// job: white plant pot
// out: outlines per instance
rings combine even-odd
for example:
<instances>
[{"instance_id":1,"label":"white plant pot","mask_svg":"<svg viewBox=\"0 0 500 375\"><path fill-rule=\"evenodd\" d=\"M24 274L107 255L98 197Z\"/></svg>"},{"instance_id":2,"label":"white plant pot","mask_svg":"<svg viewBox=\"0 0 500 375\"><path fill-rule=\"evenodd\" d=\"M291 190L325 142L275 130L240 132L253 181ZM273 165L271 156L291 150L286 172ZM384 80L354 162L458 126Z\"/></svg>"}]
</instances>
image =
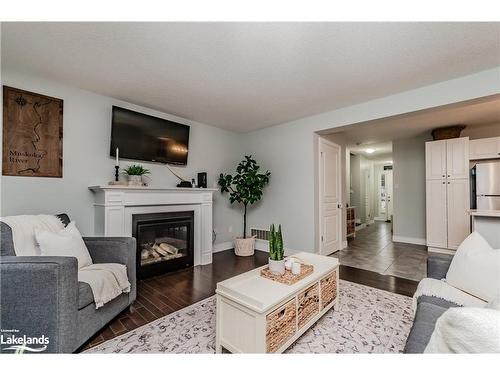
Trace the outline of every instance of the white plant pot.
<instances>
[{"instance_id":1,"label":"white plant pot","mask_svg":"<svg viewBox=\"0 0 500 375\"><path fill-rule=\"evenodd\" d=\"M250 256L254 255L255 247L255 237L252 237L248 238L235 238L234 241L234 250L236 255L239 256Z\"/></svg>"},{"instance_id":2,"label":"white plant pot","mask_svg":"<svg viewBox=\"0 0 500 375\"><path fill-rule=\"evenodd\" d=\"M273 273L279 275L283 275L285 272L285 260L276 261L269 258L269 270Z\"/></svg>"},{"instance_id":3,"label":"white plant pot","mask_svg":"<svg viewBox=\"0 0 500 375\"><path fill-rule=\"evenodd\" d=\"M129 175L127 176L128 180L128 185L133 186L141 186L143 185L142 176L140 175Z\"/></svg>"}]
</instances>

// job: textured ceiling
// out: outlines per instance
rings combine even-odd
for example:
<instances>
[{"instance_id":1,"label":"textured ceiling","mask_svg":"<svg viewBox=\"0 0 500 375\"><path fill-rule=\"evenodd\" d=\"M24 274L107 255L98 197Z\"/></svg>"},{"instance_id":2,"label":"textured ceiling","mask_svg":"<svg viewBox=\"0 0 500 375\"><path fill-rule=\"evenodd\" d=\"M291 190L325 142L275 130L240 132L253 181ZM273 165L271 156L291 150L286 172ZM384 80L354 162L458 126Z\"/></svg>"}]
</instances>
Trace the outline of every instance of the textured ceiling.
<instances>
[{"instance_id":1,"label":"textured ceiling","mask_svg":"<svg viewBox=\"0 0 500 375\"><path fill-rule=\"evenodd\" d=\"M40 76L193 120L236 131L243 132L269 126L483 70L500 65L500 23L2 23L2 68Z\"/></svg>"}]
</instances>

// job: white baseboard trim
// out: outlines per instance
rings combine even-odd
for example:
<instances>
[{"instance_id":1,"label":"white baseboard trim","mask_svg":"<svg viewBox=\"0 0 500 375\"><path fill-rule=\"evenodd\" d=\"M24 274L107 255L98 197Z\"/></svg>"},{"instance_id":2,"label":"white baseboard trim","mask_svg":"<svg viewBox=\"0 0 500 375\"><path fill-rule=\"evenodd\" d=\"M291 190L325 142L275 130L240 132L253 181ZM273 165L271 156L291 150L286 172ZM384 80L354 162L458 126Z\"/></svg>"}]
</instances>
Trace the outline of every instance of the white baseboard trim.
<instances>
[{"instance_id":1,"label":"white baseboard trim","mask_svg":"<svg viewBox=\"0 0 500 375\"><path fill-rule=\"evenodd\" d=\"M421 245L426 245L427 243L426 239L422 238L407 237L403 236L399 236L393 235L392 239L394 243L395 242L399 242L412 244Z\"/></svg>"},{"instance_id":2,"label":"white baseboard trim","mask_svg":"<svg viewBox=\"0 0 500 375\"><path fill-rule=\"evenodd\" d=\"M435 253L443 254L454 255L456 251L456 250L445 249L441 248L428 247L428 252Z\"/></svg>"},{"instance_id":3,"label":"white baseboard trim","mask_svg":"<svg viewBox=\"0 0 500 375\"><path fill-rule=\"evenodd\" d=\"M387 219L386 217L375 217L374 220L377 221L381 221L385 222Z\"/></svg>"},{"instance_id":4,"label":"white baseboard trim","mask_svg":"<svg viewBox=\"0 0 500 375\"><path fill-rule=\"evenodd\" d=\"M225 242L216 244L213 245L213 251L211 252L215 253L231 249L235 248L234 247L234 245L232 241L227 241L229 242Z\"/></svg>"},{"instance_id":5,"label":"white baseboard trim","mask_svg":"<svg viewBox=\"0 0 500 375\"><path fill-rule=\"evenodd\" d=\"M355 231L358 231L365 228L366 226L366 225L364 222L363 224L357 225L355 227Z\"/></svg>"},{"instance_id":6,"label":"white baseboard trim","mask_svg":"<svg viewBox=\"0 0 500 375\"><path fill-rule=\"evenodd\" d=\"M227 242L219 243L213 245L213 249L212 252L215 253L227 250L234 249L234 244L231 240ZM265 252L269 252L269 246L268 242L269 241L256 239L255 244L255 250L263 251ZM288 248L285 248L285 255L292 255L301 252L301 251L296 250ZM347 247L347 243L346 241L346 245Z\"/></svg>"}]
</instances>

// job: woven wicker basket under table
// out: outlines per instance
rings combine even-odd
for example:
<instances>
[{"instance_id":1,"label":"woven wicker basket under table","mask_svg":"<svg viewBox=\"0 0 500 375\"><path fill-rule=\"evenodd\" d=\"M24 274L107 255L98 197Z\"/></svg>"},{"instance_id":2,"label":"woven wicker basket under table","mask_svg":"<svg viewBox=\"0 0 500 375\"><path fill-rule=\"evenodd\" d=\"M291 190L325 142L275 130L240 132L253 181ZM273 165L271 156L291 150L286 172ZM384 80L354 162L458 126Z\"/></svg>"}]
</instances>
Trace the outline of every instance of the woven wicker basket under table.
<instances>
[{"instance_id":1,"label":"woven wicker basket under table","mask_svg":"<svg viewBox=\"0 0 500 375\"><path fill-rule=\"evenodd\" d=\"M265 266L255 269L218 283L216 291L217 298L216 317L216 352L221 353L223 349L233 353L281 353L287 348L319 319L327 311L332 308L338 309L339 259L310 253L301 253L295 255L305 263L313 266L314 270L310 275L291 285L280 283L263 277L259 274Z\"/></svg>"}]
</instances>

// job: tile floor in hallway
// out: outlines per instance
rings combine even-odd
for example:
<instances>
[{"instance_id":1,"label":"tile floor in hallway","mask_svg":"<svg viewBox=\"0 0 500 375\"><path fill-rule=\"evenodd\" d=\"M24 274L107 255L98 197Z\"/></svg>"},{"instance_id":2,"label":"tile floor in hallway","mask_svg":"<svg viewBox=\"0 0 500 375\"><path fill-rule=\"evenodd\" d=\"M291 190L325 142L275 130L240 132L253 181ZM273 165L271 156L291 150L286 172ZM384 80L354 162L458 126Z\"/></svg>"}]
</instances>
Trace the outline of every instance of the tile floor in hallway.
<instances>
[{"instance_id":1,"label":"tile floor in hallway","mask_svg":"<svg viewBox=\"0 0 500 375\"><path fill-rule=\"evenodd\" d=\"M419 281L426 276L426 270L427 250L426 246L392 242L391 223L381 222L376 222L356 232L356 239L348 238L348 247L332 255L339 258L341 264L371 271L386 275L391 275L407 279Z\"/></svg>"}]
</instances>

